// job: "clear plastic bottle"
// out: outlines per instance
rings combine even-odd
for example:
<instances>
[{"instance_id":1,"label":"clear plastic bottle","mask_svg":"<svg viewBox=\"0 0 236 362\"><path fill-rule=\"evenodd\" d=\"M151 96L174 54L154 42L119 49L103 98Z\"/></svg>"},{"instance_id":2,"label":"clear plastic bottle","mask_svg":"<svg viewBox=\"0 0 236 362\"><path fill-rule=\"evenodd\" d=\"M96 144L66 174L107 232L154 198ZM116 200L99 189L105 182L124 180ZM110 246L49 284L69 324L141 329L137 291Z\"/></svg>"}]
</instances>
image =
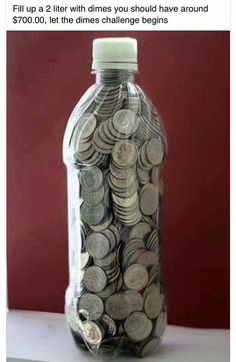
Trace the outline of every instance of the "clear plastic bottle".
<instances>
[{"instance_id":1,"label":"clear plastic bottle","mask_svg":"<svg viewBox=\"0 0 236 362\"><path fill-rule=\"evenodd\" d=\"M165 295L161 277L161 230L159 217L163 191L163 168L166 158L166 139L160 116L148 97L134 81L137 70L137 43L135 39L127 38L100 38L93 41L93 70L97 82L90 87L75 107L69 119L65 133L63 147L63 158L67 168L68 192L69 267L70 282L66 292L65 310L68 323L74 337L79 346L89 350L96 356L115 357L119 352L144 356L152 352L158 347L164 332L166 321Z\"/></svg>"}]
</instances>

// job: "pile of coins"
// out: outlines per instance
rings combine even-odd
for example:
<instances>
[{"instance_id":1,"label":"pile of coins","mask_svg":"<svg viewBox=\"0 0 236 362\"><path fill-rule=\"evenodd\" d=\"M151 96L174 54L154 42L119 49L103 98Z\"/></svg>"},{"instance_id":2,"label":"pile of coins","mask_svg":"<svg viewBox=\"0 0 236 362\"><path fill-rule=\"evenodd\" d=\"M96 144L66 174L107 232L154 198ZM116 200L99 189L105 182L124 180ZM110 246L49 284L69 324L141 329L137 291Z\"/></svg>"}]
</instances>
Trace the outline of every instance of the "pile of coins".
<instances>
[{"instance_id":1,"label":"pile of coins","mask_svg":"<svg viewBox=\"0 0 236 362\"><path fill-rule=\"evenodd\" d=\"M161 242L158 219L161 196L160 185L160 175L166 155L166 142L159 116L152 105L138 89L131 91L123 84L109 84L112 78L107 80L108 83L97 91L92 106L80 118L72 136L71 144L74 151L73 160L79 191L77 196L80 219L79 224L81 243L80 259L75 267L78 269L76 287L71 303L67 308L68 321L73 333L81 346L84 342L88 349L95 350L97 354L113 355L113 353L134 351L138 356L145 356L158 347L166 326L166 312L164 291L161 280Z\"/></svg>"}]
</instances>

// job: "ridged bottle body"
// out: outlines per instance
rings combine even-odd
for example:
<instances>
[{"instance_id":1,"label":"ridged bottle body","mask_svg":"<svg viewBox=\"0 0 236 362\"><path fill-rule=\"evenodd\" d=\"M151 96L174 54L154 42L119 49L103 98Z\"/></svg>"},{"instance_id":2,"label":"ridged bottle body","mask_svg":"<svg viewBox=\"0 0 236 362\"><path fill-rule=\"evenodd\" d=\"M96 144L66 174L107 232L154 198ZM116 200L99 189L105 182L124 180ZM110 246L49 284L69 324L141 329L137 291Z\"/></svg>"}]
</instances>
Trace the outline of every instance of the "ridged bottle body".
<instances>
[{"instance_id":1,"label":"ridged bottle body","mask_svg":"<svg viewBox=\"0 0 236 362\"><path fill-rule=\"evenodd\" d=\"M73 110L66 128L63 146L63 157L67 168L68 194L69 266L70 281L66 294L65 310L69 326L79 346L89 349L96 356L114 357L119 353L134 353L140 356L144 356L152 352L158 347L164 332L166 320L165 294L161 274L162 255L161 251L162 243L160 217L163 192L163 170L166 158L166 139L160 115L143 91L134 82L133 72L107 70L98 72L96 84L90 87Z\"/></svg>"}]
</instances>

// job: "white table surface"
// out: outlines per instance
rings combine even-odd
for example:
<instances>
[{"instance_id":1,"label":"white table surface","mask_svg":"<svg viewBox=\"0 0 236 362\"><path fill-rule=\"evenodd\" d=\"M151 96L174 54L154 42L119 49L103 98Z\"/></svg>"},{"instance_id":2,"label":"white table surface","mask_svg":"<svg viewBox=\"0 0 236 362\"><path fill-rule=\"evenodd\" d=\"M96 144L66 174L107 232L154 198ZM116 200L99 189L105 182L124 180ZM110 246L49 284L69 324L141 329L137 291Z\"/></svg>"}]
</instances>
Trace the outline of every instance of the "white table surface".
<instances>
[{"instance_id":1,"label":"white table surface","mask_svg":"<svg viewBox=\"0 0 236 362\"><path fill-rule=\"evenodd\" d=\"M52 362L93 362L95 359L88 353L84 352L77 348L71 335L65 323L63 314L12 310L8 312L7 321L7 362L27 362L31 361ZM156 361L175 362L227 362L230 360L229 347L229 330L217 329L195 329L169 325L166 330L162 344L159 349L155 354L146 357L143 360L150 362ZM140 359L133 357L120 357L119 360L126 360L139 361Z\"/></svg>"}]
</instances>

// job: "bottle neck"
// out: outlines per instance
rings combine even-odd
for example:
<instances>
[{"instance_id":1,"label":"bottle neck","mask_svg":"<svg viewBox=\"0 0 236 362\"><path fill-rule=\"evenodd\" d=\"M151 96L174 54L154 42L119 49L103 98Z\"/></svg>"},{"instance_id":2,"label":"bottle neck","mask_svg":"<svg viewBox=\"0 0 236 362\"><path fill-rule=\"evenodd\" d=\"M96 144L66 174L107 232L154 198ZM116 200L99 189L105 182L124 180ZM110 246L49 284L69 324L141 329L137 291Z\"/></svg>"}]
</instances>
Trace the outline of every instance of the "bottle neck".
<instances>
[{"instance_id":1,"label":"bottle neck","mask_svg":"<svg viewBox=\"0 0 236 362\"><path fill-rule=\"evenodd\" d=\"M133 83L134 81L134 76L136 72L137 71L131 70L110 69L98 69L93 72L94 73L95 73L96 80L96 84L101 85L109 85L120 84L129 82Z\"/></svg>"}]
</instances>

